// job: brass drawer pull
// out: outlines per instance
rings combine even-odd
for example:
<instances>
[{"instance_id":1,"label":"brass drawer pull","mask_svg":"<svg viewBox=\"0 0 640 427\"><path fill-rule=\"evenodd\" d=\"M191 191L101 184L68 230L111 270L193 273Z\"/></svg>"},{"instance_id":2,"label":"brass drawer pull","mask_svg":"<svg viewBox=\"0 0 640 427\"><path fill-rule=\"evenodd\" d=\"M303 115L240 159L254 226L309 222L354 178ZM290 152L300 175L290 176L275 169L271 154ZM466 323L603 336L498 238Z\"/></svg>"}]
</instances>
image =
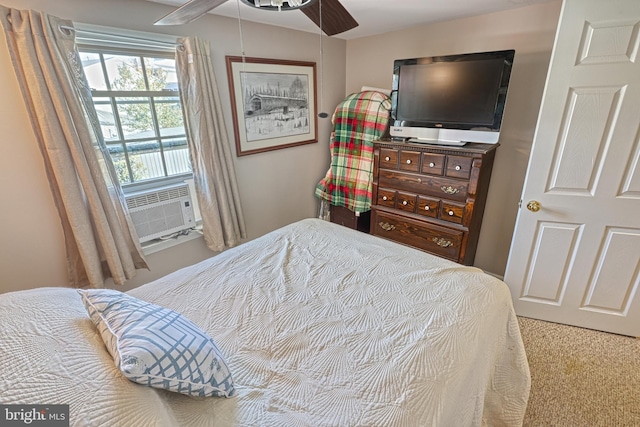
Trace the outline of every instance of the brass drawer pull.
<instances>
[{"instance_id":1,"label":"brass drawer pull","mask_svg":"<svg viewBox=\"0 0 640 427\"><path fill-rule=\"evenodd\" d=\"M445 248L449 247L454 245L454 243L448 240L446 240L442 238L435 237L431 239L434 242L439 246Z\"/></svg>"},{"instance_id":2,"label":"brass drawer pull","mask_svg":"<svg viewBox=\"0 0 640 427\"><path fill-rule=\"evenodd\" d=\"M455 188L451 186L441 186L441 190L446 193L451 195L455 194L459 192L459 189Z\"/></svg>"},{"instance_id":3,"label":"brass drawer pull","mask_svg":"<svg viewBox=\"0 0 640 427\"><path fill-rule=\"evenodd\" d=\"M391 231L395 229L396 228L395 226L385 222L380 222L379 225L383 230L387 231Z\"/></svg>"}]
</instances>

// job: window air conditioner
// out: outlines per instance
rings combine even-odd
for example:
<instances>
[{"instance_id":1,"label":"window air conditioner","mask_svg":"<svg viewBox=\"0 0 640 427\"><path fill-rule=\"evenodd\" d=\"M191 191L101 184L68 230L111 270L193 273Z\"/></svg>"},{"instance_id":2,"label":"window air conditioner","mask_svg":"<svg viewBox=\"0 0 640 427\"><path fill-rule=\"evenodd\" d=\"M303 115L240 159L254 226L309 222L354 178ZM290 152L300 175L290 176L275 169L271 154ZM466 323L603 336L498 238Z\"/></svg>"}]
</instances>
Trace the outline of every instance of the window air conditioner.
<instances>
[{"instance_id":1,"label":"window air conditioner","mask_svg":"<svg viewBox=\"0 0 640 427\"><path fill-rule=\"evenodd\" d=\"M125 200L135 228L141 243L194 227L196 223L194 215L193 205L190 195L189 187L186 183L151 190L138 192L126 195Z\"/></svg>"}]
</instances>

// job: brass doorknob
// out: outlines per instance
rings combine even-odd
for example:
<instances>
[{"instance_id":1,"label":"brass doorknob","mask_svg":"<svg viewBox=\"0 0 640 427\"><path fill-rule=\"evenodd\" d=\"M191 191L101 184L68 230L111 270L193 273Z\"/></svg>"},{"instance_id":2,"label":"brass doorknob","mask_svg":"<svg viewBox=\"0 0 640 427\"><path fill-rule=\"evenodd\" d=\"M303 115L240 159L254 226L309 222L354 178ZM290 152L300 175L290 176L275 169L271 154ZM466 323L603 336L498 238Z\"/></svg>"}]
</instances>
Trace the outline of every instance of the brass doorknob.
<instances>
[{"instance_id":1,"label":"brass doorknob","mask_svg":"<svg viewBox=\"0 0 640 427\"><path fill-rule=\"evenodd\" d=\"M532 212L537 212L540 210L541 206L539 202L535 200L534 200L527 202L527 209L531 211Z\"/></svg>"}]
</instances>

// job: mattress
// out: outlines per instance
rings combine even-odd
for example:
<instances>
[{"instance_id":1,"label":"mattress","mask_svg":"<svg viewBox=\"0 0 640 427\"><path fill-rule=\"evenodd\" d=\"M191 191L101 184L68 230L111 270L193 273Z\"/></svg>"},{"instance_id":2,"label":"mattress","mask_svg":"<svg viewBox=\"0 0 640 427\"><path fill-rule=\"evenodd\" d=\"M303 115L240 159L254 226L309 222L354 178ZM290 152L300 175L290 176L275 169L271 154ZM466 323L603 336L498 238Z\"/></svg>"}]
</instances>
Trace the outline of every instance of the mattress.
<instances>
[{"instance_id":1,"label":"mattress","mask_svg":"<svg viewBox=\"0 0 640 427\"><path fill-rule=\"evenodd\" d=\"M0 295L0 403L69 404L71 425L86 426L441 426L522 425L530 387L530 375L517 321L506 284L476 268L463 266L401 245L317 219L305 219L130 291L131 295L180 312L212 336L224 356L235 380L236 396L229 398L197 398L139 385L127 380L116 368L75 289L50 287Z\"/></svg>"}]
</instances>

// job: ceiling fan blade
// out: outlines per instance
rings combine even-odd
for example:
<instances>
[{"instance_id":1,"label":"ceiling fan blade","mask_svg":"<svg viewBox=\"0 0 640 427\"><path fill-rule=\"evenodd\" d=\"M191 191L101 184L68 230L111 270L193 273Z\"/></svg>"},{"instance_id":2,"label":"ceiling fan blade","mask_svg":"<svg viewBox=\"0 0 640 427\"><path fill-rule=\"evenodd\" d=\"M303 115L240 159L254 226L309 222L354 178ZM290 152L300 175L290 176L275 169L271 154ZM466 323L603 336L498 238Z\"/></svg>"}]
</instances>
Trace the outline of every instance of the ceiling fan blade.
<instances>
[{"instance_id":1,"label":"ceiling fan blade","mask_svg":"<svg viewBox=\"0 0 640 427\"><path fill-rule=\"evenodd\" d=\"M335 35L353 29L359 25L357 22L338 0L322 0L322 31L329 36ZM312 4L300 10L320 28L320 1L316 1Z\"/></svg>"},{"instance_id":2,"label":"ceiling fan blade","mask_svg":"<svg viewBox=\"0 0 640 427\"><path fill-rule=\"evenodd\" d=\"M228 0L191 0L184 4L180 7L154 23L154 25L179 25L188 23L194 20L227 1Z\"/></svg>"}]
</instances>

